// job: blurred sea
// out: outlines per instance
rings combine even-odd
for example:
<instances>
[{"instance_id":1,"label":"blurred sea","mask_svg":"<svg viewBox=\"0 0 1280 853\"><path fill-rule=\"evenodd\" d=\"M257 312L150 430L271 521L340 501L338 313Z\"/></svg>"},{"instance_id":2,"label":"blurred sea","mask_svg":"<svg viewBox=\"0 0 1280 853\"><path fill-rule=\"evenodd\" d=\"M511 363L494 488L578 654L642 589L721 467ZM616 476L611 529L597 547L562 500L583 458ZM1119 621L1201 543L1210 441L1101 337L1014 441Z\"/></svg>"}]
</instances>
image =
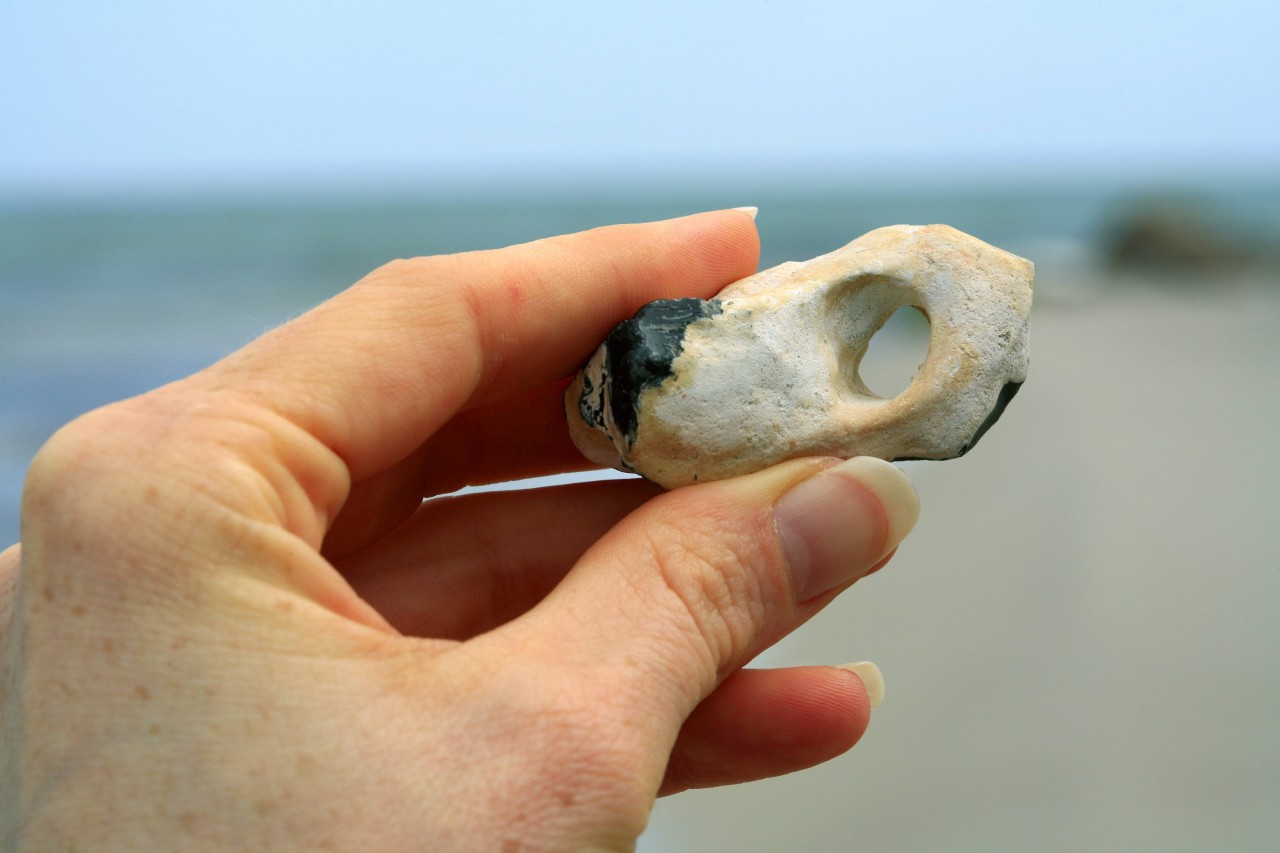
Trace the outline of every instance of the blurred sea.
<instances>
[{"instance_id":1,"label":"blurred sea","mask_svg":"<svg viewBox=\"0 0 1280 853\"><path fill-rule=\"evenodd\" d=\"M1250 242L1280 244L1280 183L1239 182L1156 193L1085 184L923 190L802 188L761 190L730 187L500 194L425 193L392 197L322 196L163 198L130 201L0 201L0 542L16 540L20 485L31 455L57 426L92 407L135 394L198 369L273 326L328 297L390 258L494 247L616 222L640 221L747 203L761 206L762 267L826 252L883 224L945 222L1038 262L1037 299L1072 296L1096 267L1113 225L1152 199L1192 207L1217 229L1243 232Z\"/></svg>"}]
</instances>

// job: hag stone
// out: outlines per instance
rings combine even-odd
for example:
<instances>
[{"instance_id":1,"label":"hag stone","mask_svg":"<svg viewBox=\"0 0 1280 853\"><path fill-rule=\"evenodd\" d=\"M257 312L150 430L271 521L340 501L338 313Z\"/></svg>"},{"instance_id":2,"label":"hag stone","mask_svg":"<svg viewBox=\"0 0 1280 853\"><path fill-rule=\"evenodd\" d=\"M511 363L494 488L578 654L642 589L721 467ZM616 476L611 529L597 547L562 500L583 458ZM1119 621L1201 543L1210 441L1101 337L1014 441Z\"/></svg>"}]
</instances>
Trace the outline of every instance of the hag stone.
<instances>
[{"instance_id":1,"label":"hag stone","mask_svg":"<svg viewBox=\"0 0 1280 853\"><path fill-rule=\"evenodd\" d=\"M732 284L713 299L655 300L616 327L566 391L566 409L574 443L592 462L638 473L667 488L740 475L800 456L873 456L888 460L955 458L969 451L999 417L1026 377L1034 269L1031 263L945 225L897 226L874 230L838 250L803 263L788 262ZM872 336L903 305L921 310L931 327L928 356L910 385L891 400L872 394L858 373Z\"/></svg>"}]
</instances>

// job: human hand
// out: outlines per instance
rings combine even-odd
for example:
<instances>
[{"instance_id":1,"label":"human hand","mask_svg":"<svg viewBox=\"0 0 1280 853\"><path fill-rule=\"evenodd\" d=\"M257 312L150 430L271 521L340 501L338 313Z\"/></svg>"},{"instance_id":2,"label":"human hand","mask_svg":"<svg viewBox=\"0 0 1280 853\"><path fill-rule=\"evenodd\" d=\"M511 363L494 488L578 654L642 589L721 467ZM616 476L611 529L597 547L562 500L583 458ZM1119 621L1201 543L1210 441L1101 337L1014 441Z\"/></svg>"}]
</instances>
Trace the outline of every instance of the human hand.
<instances>
[{"instance_id":1,"label":"human hand","mask_svg":"<svg viewBox=\"0 0 1280 853\"><path fill-rule=\"evenodd\" d=\"M745 671L742 666L887 560L919 510L906 477L879 460L798 460L751 476L665 492L637 479L421 501L464 486L587 468L568 438L560 402L566 380L614 324L653 298L708 295L754 270L759 245L751 218L731 210L645 225L613 227L494 251L393 262L328 302L193 377L83 416L54 435L32 464L23 501L23 543L0 556L0 847L33 849L508 850L632 848L659 793L756 779L820 763L852 746L869 722L868 692L852 671L827 666Z\"/></svg>"}]
</instances>

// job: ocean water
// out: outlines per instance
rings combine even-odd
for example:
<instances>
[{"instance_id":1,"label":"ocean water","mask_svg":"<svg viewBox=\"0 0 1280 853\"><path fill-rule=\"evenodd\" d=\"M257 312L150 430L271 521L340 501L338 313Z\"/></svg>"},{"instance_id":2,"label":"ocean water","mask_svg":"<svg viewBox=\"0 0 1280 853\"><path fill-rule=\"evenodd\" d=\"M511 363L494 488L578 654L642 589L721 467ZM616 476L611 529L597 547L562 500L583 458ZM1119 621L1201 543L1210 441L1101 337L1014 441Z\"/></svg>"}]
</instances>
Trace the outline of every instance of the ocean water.
<instances>
[{"instance_id":1,"label":"ocean water","mask_svg":"<svg viewBox=\"0 0 1280 853\"><path fill-rule=\"evenodd\" d=\"M550 191L469 196L457 191L374 196L169 197L127 201L28 200L0 205L0 542L17 539L20 486L31 455L58 426L85 411L186 375L340 290L388 259L499 246L616 222L640 221L747 203L761 206L762 266L812 257L882 224L945 222L1038 262L1040 294L1066 294L1095 267L1112 225L1151 199L1192 201L1214 226L1244 230L1253 243L1280 243L1280 182L1238 182L1173 189L1055 183L943 189L722 186L698 189L675 185L628 191Z\"/></svg>"}]
</instances>

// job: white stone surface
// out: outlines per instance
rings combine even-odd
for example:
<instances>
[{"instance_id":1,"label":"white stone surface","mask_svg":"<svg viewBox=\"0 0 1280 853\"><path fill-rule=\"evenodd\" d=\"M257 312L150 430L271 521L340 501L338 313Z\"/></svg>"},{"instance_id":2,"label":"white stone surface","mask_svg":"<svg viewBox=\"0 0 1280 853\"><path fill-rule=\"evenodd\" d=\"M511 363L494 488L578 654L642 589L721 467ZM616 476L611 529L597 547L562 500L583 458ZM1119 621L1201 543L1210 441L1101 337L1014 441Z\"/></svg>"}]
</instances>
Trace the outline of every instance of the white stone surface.
<instances>
[{"instance_id":1,"label":"white stone surface","mask_svg":"<svg viewBox=\"0 0 1280 853\"><path fill-rule=\"evenodd\" d=\"M722 313L694 321L685 329L682 349L665 380L636 394L637 425L632 436L620 428L605 402L602 429L584 422L579 404L584 389L604 389L600 399L609 400L610 364L604 345L567 391L566 405L575 442L592 461L637 472L666 487L740 475L798 456L817 455L947 459L964 454L1002 405L1002 390L1025 380L1028 363L1028 327L1034 271L1031 263L944 225L898 226L877 229L836 251L803 263L786 263L732 284L717 297ZM931 324L929 354L912 384L890 400L873 395L857 372L872 336L903 305L921 309Z\"/></svg>"}]
</instances>

